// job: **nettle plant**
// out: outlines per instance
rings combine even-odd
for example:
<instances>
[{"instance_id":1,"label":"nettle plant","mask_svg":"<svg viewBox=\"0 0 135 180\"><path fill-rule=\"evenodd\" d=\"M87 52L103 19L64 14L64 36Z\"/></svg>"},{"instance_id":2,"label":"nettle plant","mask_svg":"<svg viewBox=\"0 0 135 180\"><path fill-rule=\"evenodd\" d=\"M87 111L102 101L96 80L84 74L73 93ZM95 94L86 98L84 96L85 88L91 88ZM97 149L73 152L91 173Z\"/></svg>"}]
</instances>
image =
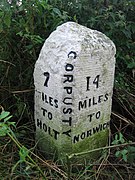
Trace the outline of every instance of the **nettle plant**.
<instances>
[{"instance_id":1,"label":"nettle plant","mask_svg":"<svg viewBox=\"0 0 135 180\"><path fill-rule=\"evenodd\" d=\"M16 128L16 123L11 121L12 115L10 115L10 112L4 111L3 110L0 114L0 137L9 136L13 141L19 149L19 155L20 159L17 162L13 167L12 169L12 173L13 173L19 164L25 163L26 165L26 171L27 171L31 168L36 167L41 175L42 175L43 179L47 179L46 178L44 174L40 168L37 164L32 158L30 155L31 153L32 152L25 147L26 146L21 145L17 138L16 137L16 136L13 130L12 129L12 128Z\"/></svg>"},{"instance_id":2,"label":"nettle plant","mask_svg":"<svg viewBox=\"0 0 135 180\"><path fill-rule=\"evenodd\" d=\"M116 157L122 159L124 161L132 164L134 162L135 158L135 147L133 146L128 145L125 147L119 147L119 150L118 148L115 154ZM124 137L122 133L117 133L119 134L116 134L113 143L112 141L112 145L117 145L127 143L127 142Z\"/></svg>"}]
</instances>

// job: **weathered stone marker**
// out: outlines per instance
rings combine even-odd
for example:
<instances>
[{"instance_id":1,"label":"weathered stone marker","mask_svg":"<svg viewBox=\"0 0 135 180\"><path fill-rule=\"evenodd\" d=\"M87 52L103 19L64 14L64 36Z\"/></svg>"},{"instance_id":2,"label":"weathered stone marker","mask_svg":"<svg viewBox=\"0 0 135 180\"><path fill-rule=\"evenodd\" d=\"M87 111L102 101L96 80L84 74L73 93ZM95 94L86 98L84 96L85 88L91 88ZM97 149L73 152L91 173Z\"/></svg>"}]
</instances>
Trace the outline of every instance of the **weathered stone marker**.
<instances>
[{"instance_id":1,"label":"weathered stone marker","mask_svg":"<svg viewBox=\"0 0 135 180\"><path fill-rule=\"evenodd\" d=\"M112 41L102 33L85 27L73 22L67 22L56 29L45 42L43 46L38 59L35 65L34 77L35 89L35 113L36 133L36 137L40 147L44 151L48 154L56 155L60 159L65 157L66 153L69 154L85 151L104 146L107 144L112 100L112 96L114 76L115 62L115 47Z\"/></svg>"}]
</instances>

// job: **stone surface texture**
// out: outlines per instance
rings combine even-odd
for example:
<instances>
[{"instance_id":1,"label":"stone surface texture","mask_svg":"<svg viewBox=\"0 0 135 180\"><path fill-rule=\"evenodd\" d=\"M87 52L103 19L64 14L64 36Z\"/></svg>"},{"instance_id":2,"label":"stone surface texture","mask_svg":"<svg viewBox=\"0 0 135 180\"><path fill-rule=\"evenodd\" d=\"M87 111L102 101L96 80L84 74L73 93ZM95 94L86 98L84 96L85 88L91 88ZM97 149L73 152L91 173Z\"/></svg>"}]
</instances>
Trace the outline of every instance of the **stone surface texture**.
<instances>
[{"instance_id":1,"label":"stone surface texture","mask_svg":"<svg viewBox=\"0 0 135 180\"><path fill-rule=\"evenodd\" d=\"M45 42L42 48L38 59L35 65L34 75L35 93L35 113L36 135L37 142L41 148L46 154L54 156L60 159L65 158L66 154L81 152L104 146L107 144L112 101L113 88L115 64L115 55L116 51L115 46L109 38L102 33L85 27L73 22L67 22L58 27L48 38Z\"/></svg>"}]
</instances>

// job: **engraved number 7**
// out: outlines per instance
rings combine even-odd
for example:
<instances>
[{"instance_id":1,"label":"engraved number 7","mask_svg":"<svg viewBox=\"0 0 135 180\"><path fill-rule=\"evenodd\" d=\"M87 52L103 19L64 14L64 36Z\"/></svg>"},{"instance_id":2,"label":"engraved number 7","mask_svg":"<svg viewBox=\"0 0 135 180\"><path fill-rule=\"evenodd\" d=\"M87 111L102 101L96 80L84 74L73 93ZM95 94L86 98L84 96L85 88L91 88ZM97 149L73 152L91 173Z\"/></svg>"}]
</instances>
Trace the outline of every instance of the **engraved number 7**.
<instances>
[{"instance_id":1,"label":"engraved number 7","mask_svg":"<svg viewBox=\"0 0 135 180\"><path fill-rule=\"evenodd\" d=\"M48 87L48 83L50 75L48 72L44 72L44 76L46 76L45 83L44 81L44 86Z\"/></svg>"}]
</instances>

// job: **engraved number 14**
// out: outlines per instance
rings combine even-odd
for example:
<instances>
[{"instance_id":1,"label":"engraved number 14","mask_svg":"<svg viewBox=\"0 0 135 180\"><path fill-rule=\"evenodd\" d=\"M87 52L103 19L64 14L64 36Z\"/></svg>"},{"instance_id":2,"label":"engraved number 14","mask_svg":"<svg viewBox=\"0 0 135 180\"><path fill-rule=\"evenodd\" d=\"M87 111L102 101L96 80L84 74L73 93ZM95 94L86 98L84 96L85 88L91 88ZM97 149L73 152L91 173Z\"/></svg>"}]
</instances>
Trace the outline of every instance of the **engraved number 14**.
<instances>
[{"instance_id":1,"label":"engraved number 14","mask_svg":"<svg viewBox=\"0 0 135 180\"><path fill-rule=\"evenodd\" d=\"M100 75L97 75L93 81L92 83L97 87L95 88L99 88L99 79ZM87 86L86 91L90 91L90 83L91 77L89 75L87 78L86 76Z\"/></svg>"}]
</instances>

